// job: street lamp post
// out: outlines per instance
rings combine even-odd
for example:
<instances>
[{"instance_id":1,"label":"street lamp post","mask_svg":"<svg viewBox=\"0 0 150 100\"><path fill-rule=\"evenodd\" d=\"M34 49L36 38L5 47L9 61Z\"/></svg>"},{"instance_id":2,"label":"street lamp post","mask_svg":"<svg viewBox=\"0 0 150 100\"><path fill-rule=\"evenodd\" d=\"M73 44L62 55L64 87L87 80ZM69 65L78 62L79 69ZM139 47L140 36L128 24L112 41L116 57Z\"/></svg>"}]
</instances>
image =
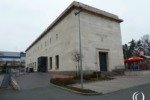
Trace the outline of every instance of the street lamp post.
<instances>
[{"instance_id":1,"label":"street lamp post","mask_svg":"<svg viewBox=\"0 0 150 100\"><path fill-rule=\"evenodd\" d=\"M81 10L77 11L79 12L75 12L75 16L78 15L79 29L79 44L80 58L80 71L81 85L82 90L83 88L83 75L82 62L82 44L81 37L80 24L80 14Z\"/></svg>"}]
</instances>

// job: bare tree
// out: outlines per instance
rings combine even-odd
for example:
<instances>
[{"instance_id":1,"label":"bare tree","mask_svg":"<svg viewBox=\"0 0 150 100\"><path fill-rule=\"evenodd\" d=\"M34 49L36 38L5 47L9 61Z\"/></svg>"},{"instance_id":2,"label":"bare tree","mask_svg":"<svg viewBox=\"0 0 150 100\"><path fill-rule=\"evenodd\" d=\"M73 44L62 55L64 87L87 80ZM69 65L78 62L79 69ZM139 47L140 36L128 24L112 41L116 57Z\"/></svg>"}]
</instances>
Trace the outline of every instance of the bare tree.
<instances>
[{"instance_id":1,"label":"bare tree","mask_svg":"<svg viewBox=\"0 0 150 100\"><path fill-rule=\"evenodd\" d=\"M135 55L141 55L139 53L141 50L144 51L144 55L150 56L150 35L146 34L148 35L145 35L140 39L137 41L136 42L133 38L132 41L127 44L123 45L123 48L124 58L128 58Z\"/></svg>"},{"instance_id":2,"label":"bare tree","mask_svg":"<svg viewBox=\"0 0 150 100\"><path fill-rule=\"evenodd\" d=\"M77 51L73 51L72 54L72 59L76 64L77 62L76 69L77 73L76 73L78 77L79 73L79 67L80 57L80 53Z\"/></svg>"},{"instance_id":3,"label":"bare tree","mask_svg":"<svg viewBox=\"0 0 150 100\"><path fill-rule=\"evenodd\" d=\"M146 34L148 35L145 35L141 38L142 44L143 47L146 55L150 55L150 35Z\"/></svg>"}]
</instances>

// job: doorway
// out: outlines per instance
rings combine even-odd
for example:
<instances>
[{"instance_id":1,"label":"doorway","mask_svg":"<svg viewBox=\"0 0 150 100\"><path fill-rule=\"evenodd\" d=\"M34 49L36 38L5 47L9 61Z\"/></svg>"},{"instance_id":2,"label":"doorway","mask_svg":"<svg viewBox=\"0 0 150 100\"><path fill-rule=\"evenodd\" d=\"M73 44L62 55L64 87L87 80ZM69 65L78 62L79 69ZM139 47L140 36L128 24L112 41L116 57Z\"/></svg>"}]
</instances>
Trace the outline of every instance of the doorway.
<instances>
[{"instance_id":1,"label":"doorway","mask_svg":"<svg viewBox=\"0 0 150 100\"><path fill-rule=\"evenodd\" d=\"M38 60L38 72L46 72L47 70L47 57L39 57Z\"/></svg>"},{"instance_id":2,"label":"doorway","mask_svg":"<svg viewBox=\"0 0 150 100\"><path fill-rule=\"evenodd\" d=\"M109 53L105 52L99 52L99 61L100 71L107 71L107 54Z\"/></svg>"}]
</instances>

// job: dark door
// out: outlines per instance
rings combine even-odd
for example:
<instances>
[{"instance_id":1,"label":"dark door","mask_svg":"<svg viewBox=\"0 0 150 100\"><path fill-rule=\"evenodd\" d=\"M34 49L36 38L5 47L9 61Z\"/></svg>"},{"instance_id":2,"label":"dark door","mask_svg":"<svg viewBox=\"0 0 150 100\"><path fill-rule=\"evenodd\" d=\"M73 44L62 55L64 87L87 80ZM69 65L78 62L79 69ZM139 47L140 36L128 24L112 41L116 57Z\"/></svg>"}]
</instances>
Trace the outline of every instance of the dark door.
<instances>
[{"instance_id":1,"label":"dark door","mask_svg":"<svg viewBox=\"0 0 150 100\"><path fill-rule=\"evenodd\" d=\"M39 57L38 60L38 71L41 72L46 72L47 70L47 57Z\"/></svg>"},{"instance_id":2,"label":"dark door","mask_svg":"<svg viewBox=\"0 0 150 100\"><path fill-rule=\"evenodd\" d=\"M107 53L103 52L99 52L99 59L100 67L100 71L107 71Z\"/></svg>"}]
</instances>

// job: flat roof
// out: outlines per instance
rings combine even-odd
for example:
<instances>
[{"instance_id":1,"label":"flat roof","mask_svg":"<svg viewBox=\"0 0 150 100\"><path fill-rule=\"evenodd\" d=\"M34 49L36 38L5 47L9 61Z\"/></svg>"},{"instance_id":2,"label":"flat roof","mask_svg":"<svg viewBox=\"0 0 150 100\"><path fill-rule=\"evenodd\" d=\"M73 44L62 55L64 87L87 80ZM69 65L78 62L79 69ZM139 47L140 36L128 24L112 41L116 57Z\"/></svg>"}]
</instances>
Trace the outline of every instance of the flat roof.
<instances>
[{"instance_id":1,"label":"flat roof","mask_svg":"<svg viewBox=\"0 0 150 100\"><path fill-rule=\"evenodd\" d=\"M4 51L0 51L0 58L16 58L25 57L26 54L23 52L10 52Z\"/></svg>"},{"instance_id":2,"label":"flat roof","mask_svg":"<svg viewBox=\"0 0 150 100\"><path fill-rule=\"evenodd\" d=\"M74 2L71 3L70 6L67 7L56 19L57 20L53 20L55 21L51 23L50 26L48 26L36 40L24 51L27 51L35 44L44 36L46 35L48 31L54 27L56 24L57 26L57 23L63 19L71 10L77 8L77 9L81 9L89 12L94 13L99 15L113 20L119 22L119 23L123 21L122 19L119 19L117 15L112 14L105 11L103 11L99 9L92 7L82 3L74 1Z\"/></svg>"}]
</instances>

